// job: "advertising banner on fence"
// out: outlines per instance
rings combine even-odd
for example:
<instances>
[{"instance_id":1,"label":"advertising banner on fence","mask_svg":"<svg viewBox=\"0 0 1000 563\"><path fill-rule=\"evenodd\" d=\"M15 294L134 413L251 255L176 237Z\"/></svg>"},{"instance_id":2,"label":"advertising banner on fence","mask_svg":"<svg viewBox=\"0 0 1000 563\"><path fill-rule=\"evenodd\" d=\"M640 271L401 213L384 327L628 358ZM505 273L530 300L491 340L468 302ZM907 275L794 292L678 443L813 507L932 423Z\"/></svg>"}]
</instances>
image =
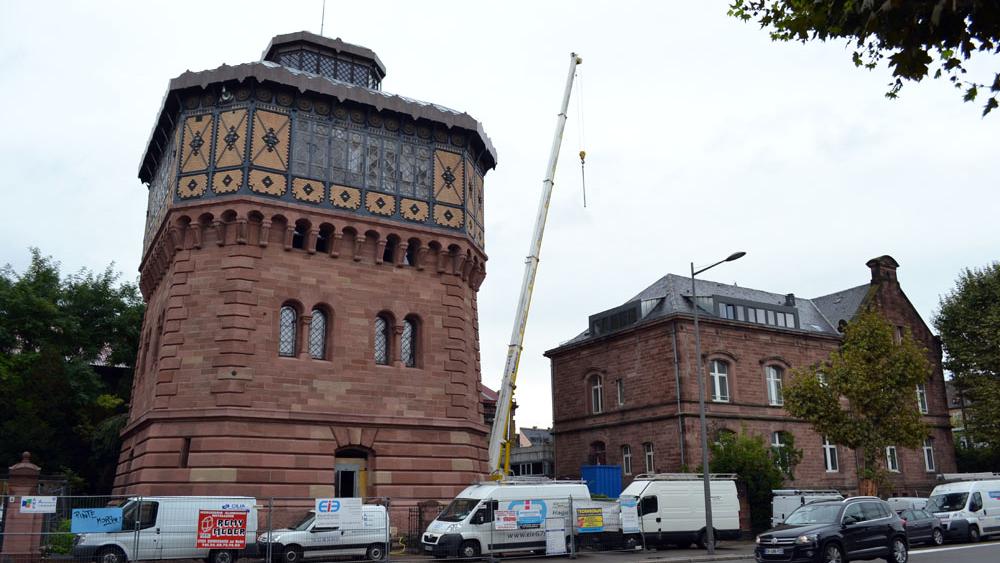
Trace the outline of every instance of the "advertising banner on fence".
<instances>
[{"instance_id":1,"label":"advertising banner on fence","mask_svg":"<svg viewBox=\"0 0 1000 563\"><path fill-rule=\"evenodd\" d=\"M593 533L602 532L604 527L603 518L603 512L601 507L594 508L576 508L576 525L578 533Z\"/></svg>"},{"instance_id":2,"label":"advertising banner on fence","mask_svg":"<svg viewBox=\"0 0 1000 563\"><path fill-rule=\"evenodd\" d=\"M547 518L544 522L545 529L546 555L558 555L565 554L567 550L565 522L564 518L554 517L552 518Z\"/></svg>"},{"instance_id":3,"label":"advertising banner on fence","mask_svg":"<svg viewBox=\"0 0 1000 563\"><path fill-rule=\"evenodd\" d=\"M36 496L30 497L26 496L21 498L20 509L20 513L56 513L57 497L53 496Z\"/></svg>"},{"instance_id":4,"label":"advertising banner on fence","mask_svg":"<svg viewBox=\"0 0 1000 563\"><path fill-rule=\"evenodd\" d=\"M323 498L315 500L315 526L317 527L361 528L363 524L362 515L362 498Z\"/></svg>"},{"instance_id":5,"label":"advertising banner on fence","mask_svg":"<svg viewBox=\"0 0 1000 563\"><path fill-rule=\"evenodd\" d=\"M637 506L638 502L636 497L620 497L621 521L622 532L626 534L635 533L640 533L640 529Z\"/></svg>"},{"instance_id":6,"label":"advertising banner on fence","mask_svg":"<svg viewBox=\"0 0 1000 563\"><path fill-rule=\"evenodd\" d=\"M517 521L517 515L515 511L509 510L495 510L494 514L495 530L518 530Z\"/></svg>"},{"instance_id":7,"label":"advertising banner on fence","mask_svg":"<svg viewBox=\"0 0 1000 563\"><path fill-rule=\"evenodd\" d=\"M71 533L108 532L116 532L122 530L122 508L95 508L93 509L73 509L71 519Z\"/></svg>"},{"instance_id":8,"label":"advertising banner on fence","mask_svg":"<svg viewBox=\"0 0 1000 563\"><path fill-rule=\"evenodd\" d=\"M521 500L509 502L508 509L516 512L517 525L519 529L537 529L542 528L548 513L548 509L546 501L538 499L530 500Z\"/></svg>"},{"instance_id":9,"label":"advertising banner on fence","mask_svg":"<svg viewBox=\"0 0 1000 563\"><path fill-rule=\"evenodd\" d=\"M246 545L247 511L214 510L199 510L198 533L196 543L196 549L244 549Z\"/></svg>"}]
</instances>

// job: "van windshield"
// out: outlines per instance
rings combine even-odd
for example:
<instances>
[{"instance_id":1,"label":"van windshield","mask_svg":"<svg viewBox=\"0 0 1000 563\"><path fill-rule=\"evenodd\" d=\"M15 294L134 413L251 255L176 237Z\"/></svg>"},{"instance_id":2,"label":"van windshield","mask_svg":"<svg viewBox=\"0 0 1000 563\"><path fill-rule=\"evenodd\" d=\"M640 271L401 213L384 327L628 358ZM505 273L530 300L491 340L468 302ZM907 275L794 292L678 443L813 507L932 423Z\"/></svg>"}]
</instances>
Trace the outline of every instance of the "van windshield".
<instances>
[{"instance_id":1,"label":"van windshield","mask_svg":"<svg viewBox=\"0 0 1000 563\"><path fill-rule=\"evenodd\" d=\"M303 519L293 526L292 525L291 530L296 531L306 531L312 523L315 517L313 513L308 513Z\"/></svg>"},{"instance_id":2,"label":"van windshield","mask_svg":"<svg viewBox=\"0 0 1000 563\"><path fill-rule=\"evenodd\" d=\"M463 520L473 511L480 501L476 499L455 498L448 506L437 518L437 520L447 522L459 522Z\"/></svg>"},{"instance_id":3,"label":"van windshield","mask_svg":"<svg viewBox=\"0 0 1000 563\"><path fill-rule=\"evenodd\" d=\"M956 493L932 495L929 499L925 509L930 512L947 512L958 511L964 509L968 496L968 492Z\"/></svg>"},{"instance_id":4,"label":"van windshield","mask_svg":"<svg viewBox=\"0 0 1000 563\"><path fill-rule=\"evenodd\" d=\"M804 505L795 510L784 522L786 524L801 525L808 524L831 523L836 522L841 506L839 505Z\"/></svg>"}]
</instances>

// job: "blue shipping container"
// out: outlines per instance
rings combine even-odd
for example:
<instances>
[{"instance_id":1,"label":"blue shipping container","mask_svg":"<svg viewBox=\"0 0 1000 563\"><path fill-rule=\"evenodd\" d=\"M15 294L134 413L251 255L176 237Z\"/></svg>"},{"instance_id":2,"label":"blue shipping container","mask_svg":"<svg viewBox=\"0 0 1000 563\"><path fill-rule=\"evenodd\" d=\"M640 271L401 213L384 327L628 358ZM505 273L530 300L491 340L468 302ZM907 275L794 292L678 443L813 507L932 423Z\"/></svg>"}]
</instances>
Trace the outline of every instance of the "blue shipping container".
<instances>
[{"instance_id":1,"label":"blue shipping container","mask_svg":"<svg viewBox=\"0 0 1000 563\"><path fill-rule=\"evenodd\" d=\"M583 465L581 468L581 476L586 482L591 495L603 495L609 498L617 499L622 491L621 465Z\"/></svg>"}]
</instances>

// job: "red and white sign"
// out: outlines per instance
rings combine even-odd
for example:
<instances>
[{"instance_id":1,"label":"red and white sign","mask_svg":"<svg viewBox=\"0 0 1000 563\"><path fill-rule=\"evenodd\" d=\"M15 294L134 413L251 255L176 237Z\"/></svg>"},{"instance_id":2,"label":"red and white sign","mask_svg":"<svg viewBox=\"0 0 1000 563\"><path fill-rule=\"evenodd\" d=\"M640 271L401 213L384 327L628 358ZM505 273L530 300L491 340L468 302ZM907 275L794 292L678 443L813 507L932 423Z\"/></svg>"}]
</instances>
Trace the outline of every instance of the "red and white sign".
<instances>
[{"instance_id":1,"label":"red and white sign","mask_svg":"<svg viewBox=\"0 0 1000 563\"><path fill-rule=\"evenodd\" d=\"M246 545L247 511L199 510L198 529L196 548L201 549L244 549Z\"/></svg>"}]
</instances>

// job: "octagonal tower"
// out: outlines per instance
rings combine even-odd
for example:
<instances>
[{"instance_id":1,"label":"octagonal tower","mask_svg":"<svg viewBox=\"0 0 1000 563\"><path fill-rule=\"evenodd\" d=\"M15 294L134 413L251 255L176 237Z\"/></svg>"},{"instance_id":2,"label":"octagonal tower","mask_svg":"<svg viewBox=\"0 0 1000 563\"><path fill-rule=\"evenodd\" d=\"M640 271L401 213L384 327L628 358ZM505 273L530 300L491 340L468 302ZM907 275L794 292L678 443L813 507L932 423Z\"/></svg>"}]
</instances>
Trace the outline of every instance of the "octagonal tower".
<instances>
[{"instance_id":1,"label":"octagonal tower","mask_svg":"<svg viewBox=\"0 0 1000 563\"><path fill-rule=\"evenodd\" d=\"M273 38L261 61L183 74L171 81L138 173L150 189L140 283L147 304L129 416L114 491L145 494L242 494L258 496L390 496L398 506L424 499L447 499L485 472L487 432L480 402L477 291L484 278L483 175L496 165L495 151L479 123L465 113L380 91L385 68L372 50L302 31Z\"/></svg>"}]
</instances>

